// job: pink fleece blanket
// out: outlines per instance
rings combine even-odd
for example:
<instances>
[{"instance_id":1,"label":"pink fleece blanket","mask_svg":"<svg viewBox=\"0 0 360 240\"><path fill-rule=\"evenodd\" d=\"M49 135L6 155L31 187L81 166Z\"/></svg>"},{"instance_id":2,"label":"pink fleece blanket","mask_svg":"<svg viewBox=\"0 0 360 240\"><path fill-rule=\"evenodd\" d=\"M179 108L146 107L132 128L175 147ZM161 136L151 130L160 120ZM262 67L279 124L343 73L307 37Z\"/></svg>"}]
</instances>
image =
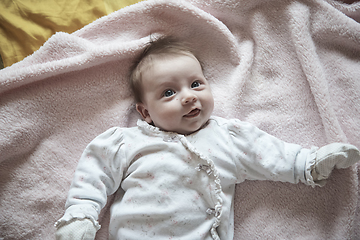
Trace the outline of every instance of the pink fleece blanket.
<instances>
[{"instance_id":1,"label":"pink fleece blanket","mask_svg":"<svg viewBox=\"0 0 360 240\"><path fill-rule=\"evenodd\" d=\"M133 126L138 117L127 82L127 75L130 64L149 39L149 35L174 35L191 43L204 63L206 76L211 83L216 103L214 115L252 122L260 128L286 141L301 144L306 147L323 145L337 141L348 142L360 147L360 23L360 4L345 5L331 0L242 0L198 0L188 1L150 0L133 5L102 18L71 34L57 33L48 40L41 49L17 64L0 71L0 239L53 239L54 230L53 223L63 215L66 196L77 162L84 148L94 137L113 126ZM313 188L300 184L296 185L265 181L246 182L237 186L235 201L235 239L360 239L358 209L359 195L357 167L334 171L326 186L322 188ZM111 197L100 217L101 230L97 233L97 239L107 239L107 231Z\"/></svg>"}]
</instances>

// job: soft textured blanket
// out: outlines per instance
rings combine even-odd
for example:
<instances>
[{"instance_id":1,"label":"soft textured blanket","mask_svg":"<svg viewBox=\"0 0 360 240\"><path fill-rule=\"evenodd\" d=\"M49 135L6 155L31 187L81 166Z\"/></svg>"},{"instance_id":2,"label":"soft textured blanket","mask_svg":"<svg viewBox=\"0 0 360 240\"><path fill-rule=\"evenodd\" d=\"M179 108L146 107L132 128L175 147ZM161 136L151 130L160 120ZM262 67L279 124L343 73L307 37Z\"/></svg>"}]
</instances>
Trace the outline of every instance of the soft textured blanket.
<instances>
[{"instance_id":1,"label":"soft textured blanket","mask_svg":"<svg viewBox=\"0 0 360 240\"><path fill-rule=\"evenodd\" d=\"M226 1L210 0L177 1L161 0L149 0L127 7L100 19L72 34L58 33L53 36L36 52L22 61L0 71L0 239L53 239L55 221L63 215L66 196L77 162L85 146L96 136L112 126L133 126L138 117L127 82L127 75L130 64L149 39L149 35L174 35L191 43L204 63L206 76L211 83L215 100L215 115L249 121L266 131L286 141L301 144L306 147L319 146L336 141L348 142L360 147L360 26L360 4L345 5L334 1L314 0L230 0ZM334 171L326 186L322 188L313 188L300 184L296 185L264 181L246 182L237 186L235 201L235 239L360 239L358 210L358 169L354 168ZM103 211L100 218L102 228L97 235L97 239L106 239L110 204Z\"/></svg>"}]
</instances>

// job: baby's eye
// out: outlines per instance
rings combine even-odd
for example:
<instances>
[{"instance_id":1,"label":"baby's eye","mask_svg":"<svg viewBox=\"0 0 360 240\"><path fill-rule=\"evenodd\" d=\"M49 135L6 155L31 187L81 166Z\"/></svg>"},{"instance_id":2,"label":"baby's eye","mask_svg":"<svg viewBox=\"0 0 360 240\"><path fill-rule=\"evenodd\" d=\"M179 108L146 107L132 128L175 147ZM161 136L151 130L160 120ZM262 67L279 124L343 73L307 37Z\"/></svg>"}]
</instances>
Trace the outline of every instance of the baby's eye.
<instances>
[{"instance_id":1,"label":"baby's eye","mask_svg":"<svg viewBox=\"0 0 360 240\"><path fill-rule=\"evenodd\" d=\"M169 89L170 90L166 90L163 94L164 97L169 97L175 94L175 92L174 91Z\"/></svg>"},{"instance_id":2,"label":"baby's eye","mask_svg":"<svg viewBox=\"0 0 360 240\"><path fill-rule=\"evenodd\" d=\"M200 86L200 82L199 81L195 81L191 84L191 88L196 88Z\"/></svg>"}]
</instances>

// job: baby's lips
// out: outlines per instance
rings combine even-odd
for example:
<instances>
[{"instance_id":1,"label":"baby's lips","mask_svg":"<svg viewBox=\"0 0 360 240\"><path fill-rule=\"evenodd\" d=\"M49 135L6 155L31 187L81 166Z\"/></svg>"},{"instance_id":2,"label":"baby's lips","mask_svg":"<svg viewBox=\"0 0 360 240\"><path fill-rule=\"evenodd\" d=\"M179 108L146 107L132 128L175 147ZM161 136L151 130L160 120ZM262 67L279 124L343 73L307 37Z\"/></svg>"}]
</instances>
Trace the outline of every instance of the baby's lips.
<instances>
[{"instance_id":1,"label":"baby's lips","mask_svg":"<svg viewBox=\"0 0 360 240\"><path fill-rule=\"evenodd\" d=\"M192 110L187 114L183 116L185 117L192 117L197 116L200 112L201 110L197 108Z\"/></svg>"}]
</instances>

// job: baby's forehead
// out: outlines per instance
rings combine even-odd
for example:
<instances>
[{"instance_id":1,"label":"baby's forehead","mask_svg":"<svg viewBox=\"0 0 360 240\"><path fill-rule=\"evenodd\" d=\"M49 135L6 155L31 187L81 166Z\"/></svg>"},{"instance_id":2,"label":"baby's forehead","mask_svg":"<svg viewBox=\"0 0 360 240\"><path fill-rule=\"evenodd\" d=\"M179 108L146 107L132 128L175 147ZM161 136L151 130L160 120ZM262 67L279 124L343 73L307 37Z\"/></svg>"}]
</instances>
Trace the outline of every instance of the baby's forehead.
<instances>
[{"instance_id":1,"label":"baby's forehead","mask_svg":"<svg viewBox=\"0 0 360 240\"><path fill-rule=\"evenodd\" d=\"M153 65L153 64L158 62L165 61L185 56L190 57L198 61L194 54L190 53L192 52L178 51L180 52L162 53L158 53L149 55L144 58L143 61L144 66L147 65Z\"/></svg>"},{"instance_id":2,"label":"baby's forehead","mask_svg":"<svg viewBox=\"0 0 360 240\"><path fill-rule=\"evenodd\" d=\"M149 57L146 61L142 67L141 71L142 73L143 74L149 71L153 71L155 69L161 68L161 67L165 62L165 64L169 61L176 60L177 58L181 58L188 57L200 63L196 57L193 54L185 52L180 52L182 53L170 54L157 54ZM174 71L176 68L176 66L174 66Z\"/></svg>"},{"instance_id":3,"label":"baby's forehead","mask_svg":"<svg viewBox=\"0 0 360 240\"><path fill-rule=\"evenodd\" d=\"M141 71L143 75L144 74L148 73L150 71L154 71L158 72L159 69L163 69L164 65L168 67L165 69L169 69L169 64L171 65L170 72L176 72L177 70L177 64L178 64L182 65L183 61L188 62L194 63L195 62L199 63L202 72L202 67L200 62L198 60L194 55L190 53L184 52L185 53L174 54L154 55L149 57L142 67ZM191 66L195 66L192 63Z\"/></svg>"}]
</instances>

